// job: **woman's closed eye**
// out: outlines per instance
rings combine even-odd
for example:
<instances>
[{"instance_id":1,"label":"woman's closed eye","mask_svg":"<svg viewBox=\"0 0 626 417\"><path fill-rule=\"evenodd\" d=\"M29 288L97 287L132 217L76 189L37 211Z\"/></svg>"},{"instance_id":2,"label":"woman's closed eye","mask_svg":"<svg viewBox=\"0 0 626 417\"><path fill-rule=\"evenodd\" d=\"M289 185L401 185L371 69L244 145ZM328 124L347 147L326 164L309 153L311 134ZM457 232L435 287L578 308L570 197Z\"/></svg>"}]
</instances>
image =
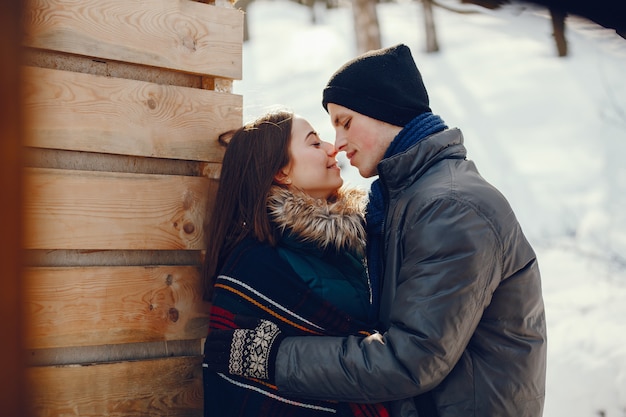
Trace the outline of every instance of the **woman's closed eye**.
<instances>
[{"instance_id":1,"label":"woman's closed eye","mask_svg":"<svg viewBox=\"0 0 626 417\"><path fill-rule=\"evenodd\" d=\"M312 131L307 135L307 139L310 145L316 147L320 147L322 143L322 142L319 136L316 131Z\"/></svg>"}]
</instances>

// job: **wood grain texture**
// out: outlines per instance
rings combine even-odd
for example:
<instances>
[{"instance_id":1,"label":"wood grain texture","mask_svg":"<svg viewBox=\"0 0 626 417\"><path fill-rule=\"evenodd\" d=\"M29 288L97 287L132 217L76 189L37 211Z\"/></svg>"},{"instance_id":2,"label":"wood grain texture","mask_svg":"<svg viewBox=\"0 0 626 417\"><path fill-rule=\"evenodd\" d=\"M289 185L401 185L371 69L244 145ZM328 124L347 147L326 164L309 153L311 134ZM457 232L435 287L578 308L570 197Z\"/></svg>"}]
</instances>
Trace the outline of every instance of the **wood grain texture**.
<instances>
[{"instance_id":1,"label":"wood grain texture","mask_svg":"<svg viewBox=\"0 0 626 417\"><path fill-rule=\"evenodd\" d=\"M25 67L26 80L24 88L25 106L28 113L28 145L33 147L188 160L218 162L222 160L224 150L217 142L218 135L227 130L239 127L242 121L242 96L199 89L162 85L146 82L40 68Z\"/></svg>"},{"instance_id":2,"label":"wood grain texture","mask_svg":"<svg viewBox=\"0 0 626 417\"><path fill-rule=\"evenodd\" d=\"M209 194L210 180L206 178L166 175L134 174L37 168L27 168L25 172L25 180L29 191L25 200L25 213L26 225L24 244L26 249L86 249L99 250L106 249L151 250L204 249L204 225Z\"/></svg>"},{"instance_id":3,"label":"wood grain texture","mask_svg":"<svg viewBox=\"0 0 626 417\"><path fill-rule=\"evenodd\" d=\"M131 362L126 362L85 366L37 367L27 369L27 376L34 388L31 410L33 415L40 417L64 416L99 417L140 417L151 416L202 417L203 397L201 357L183 357Z\"/></svg>"},{"instance_id":4,"label":"wood grain texture","mask_svg":"<svg viewBox=\"0 0 626 417\"><path fill-rule=\"evenodd\" d=\"M203 302L199 268L191 266L160 266L156 267L87 267L27 268L25 275L25 314L31 324L25 340L26 348L33 349L78 346L102 345L170 340L200 339L206 336L208 329L209 303Z\"/></svg>"},{"instance_id":5,"label":"wood grain texture","mask_svg":"<svg viewBox=\"0 0 626 417\"><path fill-rule=\"evenodd\" d=\"M25 29L24 46L64 52L99 58L165 68L191 73L235 79L241 79L242 70L243 16L241 11L232 8L218 7L188 0L145 0L139 1L117 0L28 0L25 18Z\"/></svg>"}]
</instances>

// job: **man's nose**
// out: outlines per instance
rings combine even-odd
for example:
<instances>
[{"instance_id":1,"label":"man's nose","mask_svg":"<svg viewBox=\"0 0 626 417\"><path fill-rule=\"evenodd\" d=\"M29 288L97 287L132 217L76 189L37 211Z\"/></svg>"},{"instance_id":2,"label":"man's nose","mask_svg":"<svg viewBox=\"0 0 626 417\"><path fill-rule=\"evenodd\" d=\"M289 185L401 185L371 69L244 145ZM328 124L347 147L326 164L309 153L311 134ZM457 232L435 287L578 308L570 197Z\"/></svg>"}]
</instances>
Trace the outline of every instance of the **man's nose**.
<instances>
[{"instance_id":1,"label":"man's nose","mask_svg":"<svg viewBox=\"0 0 626 417\"><path fill-rule=\"evenodd\" d=\"M345 148L347 144L347 140L345 136L337 132L336 135L335 141L335 145L334 145L337 152L345 151L344 147Z\"/></svg>"}]
</instances>

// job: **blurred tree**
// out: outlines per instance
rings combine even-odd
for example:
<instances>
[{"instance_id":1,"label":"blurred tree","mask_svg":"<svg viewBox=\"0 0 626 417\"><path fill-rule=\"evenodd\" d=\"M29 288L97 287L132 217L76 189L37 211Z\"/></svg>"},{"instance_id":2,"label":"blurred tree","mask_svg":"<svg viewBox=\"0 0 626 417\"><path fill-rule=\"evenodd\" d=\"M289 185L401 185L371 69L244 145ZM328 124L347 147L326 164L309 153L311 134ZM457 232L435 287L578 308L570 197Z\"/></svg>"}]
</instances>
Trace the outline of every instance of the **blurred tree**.
<instances>
[{"instance_id":1,"label":"blurred tree","mask_svg":"<svg viewBox=\"0 0 626 417\"><path fill-rule=\"evenodd\" d=\"M588 19L606 28L615 30L617 34L626 39L626 0L529 0L530 3L538 4L544 6L549 9L559 10L567 15L577 15Z\"/></svg>"},{"instance_id":2,"label":"blurred tree","mask_svg":"<svg viewBox=\"0 0 626 417\"><path fill-rule=\"evenodd\" d=\"M249 33L248 16L248 6L253 0L235 0L233 5L244 13L243 32L243 40L244 42L248 41L250 37Z\"/></svg>"},{"instance_id":3,"label":"blurred tree","mask_svg":"<svg viewBox=\"0 0 626 417\"><path fill-rule=\"evenodd\" d=\"M461 0L461 3L467 3L479 5L490 9L494 9L508 3L513 4L522 4L526 3L544 6L550 11L557 49L559 56L565 56L567 53L567 46L565 40L565 23L567 15L576 15L590 20L603 27L615 30L617 34L626 39L626 0L527 0L523 1L517 0Z\"/></svg>"},{"instance_id":4,"label":"blurred tree","mask_svg":"<svg viewBox=\"0 0 626 417\"><path fill-rule=\"evenodd\" d=\"M555 39L557 50L558 56L561 57L567 56L567 42L565 36L565 19L567 14L564 11L554 7L550 7L549 10L551 15L551 19L553 28L553 35Z\"/></svg>"},{"instance_id":5,"label":"blurred tree","mask_svg":"<svg viewBox=\"0 0 626 417\"><path fill-rule=\"evenodd\" d=\"M317 17L315 9L315 4L318 2L324 2L327 9L335 8L339 7L338 0L289 0L303 5L309 9L311 22L313 24L317 24ZM244 12L243 39L244 42L248 41L250 37L248 21L248 7L252 2L254 0L232 0L234 7ZM211 0L203 0L207 2Z\"/></svg>"},{"instance_id":6,"label":"blurred tree","mask_svg":"<svg viewBox=\"0 0 626 417\"><path fill-rule=\"evenodd\" d=\"M422 0L423 6L423 11L424 21L426 33L426 52L429 53L438 52L439 50L433 13L433 0Z\"/></svg>"},{"instance_id":7,"label":"blurred tree","mask_svg":"<svg viewBox=\"0 0 626 417\"><path fill-rule=\"evenodd\" d=\"M549 10L551 18L554 39L556 44L557 53L559 57L567 56L568 52L567 43L565 35L566 19L568 15L577 15L588 19L604 27L613 29L621 36L626 38L626 0L530 0L526 1L512 0L461 0L461 3L467 3L479 5L491 9L495 9L507 3L514 4L523 4L525 3L543 6Z\"/></svg>"},{"instance_id":8,"label":"blurred tree","mask_svg":"<svg viewBox=\"0 0 626 417\"><path fill-rule=\"evenodd\" d=\"M377 0L352 0L352 7L354 19L354 27L358 54L363 53L375 49L381 49L381 38L377 13L376 8Z\"/></svg>"}]
</instances>

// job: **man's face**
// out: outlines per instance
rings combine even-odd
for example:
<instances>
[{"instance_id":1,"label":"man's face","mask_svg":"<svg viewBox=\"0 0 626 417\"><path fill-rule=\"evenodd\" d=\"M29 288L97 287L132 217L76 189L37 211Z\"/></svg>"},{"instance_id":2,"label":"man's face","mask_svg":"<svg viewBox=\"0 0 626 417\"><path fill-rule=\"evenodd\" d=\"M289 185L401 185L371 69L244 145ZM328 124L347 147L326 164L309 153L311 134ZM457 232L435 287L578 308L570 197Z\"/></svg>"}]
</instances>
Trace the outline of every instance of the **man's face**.
<instances>
[{"instance_id":1,"label":"man's face","mask_svg":"<svg viewBox=\"0 0 626 417\"><path fill-rule=\"evenodd\" d=\"M334 103L329 103L327 107L331 122L336 132L335 147L338 152L345 152L350 164L358 169L361 176L367 178L377 175L377 165L382 159L389 145L402 128L366 116Z\"/></svg>"}]
</instances>

